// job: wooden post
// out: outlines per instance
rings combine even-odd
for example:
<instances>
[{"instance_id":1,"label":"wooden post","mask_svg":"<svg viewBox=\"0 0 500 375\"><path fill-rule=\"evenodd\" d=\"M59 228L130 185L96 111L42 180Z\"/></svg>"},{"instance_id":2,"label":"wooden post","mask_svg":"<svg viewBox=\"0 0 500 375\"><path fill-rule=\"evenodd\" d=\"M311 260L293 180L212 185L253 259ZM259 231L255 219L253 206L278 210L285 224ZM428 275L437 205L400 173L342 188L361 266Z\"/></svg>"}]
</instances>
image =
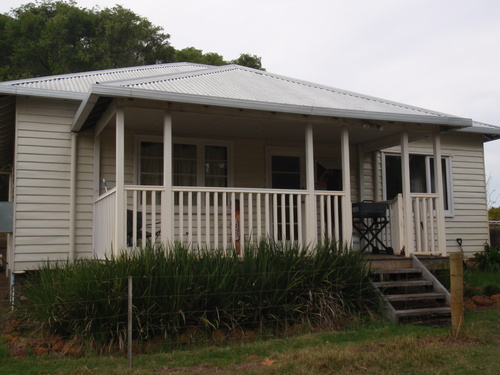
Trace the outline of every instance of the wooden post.
<instances>
[{"instance_id":1,"label":"wooden post","mask_svg":"<svg viewBox=\"0 0 500 375\"><path fill-rule=\"evenodd\" d=\"M407 130L403 130L401 133L401 157L402 179L402 202L404 214L403 219L403 224L404 226L402 234L404 243L405 253L408 258L415 251L415 246L413 234L414 228L412 203L410 183L410 165L409 160L410 156L409 151L409 139Z\"/></svg>"},{"instance_id":2,"label":"wooden post","mask_svg":"<svg viewBox=\"0 0 500 375\"><path fill-rule=\"evenodd\" d=\"M436 202L436 220L437 244L438 250L442 255L446 255L447 251L446 248L446 244L444 208L444 200L445 198L441 159L441 140L439 131L436 131L433 135L434 166L435 186L437 195Z\"/></svg>"},{"instance_id":3,"label":"wooden post","mask_svg":"<svg viewBox=\"0 0 500 375\"><path fill-rule=\"evenodd\" d=\"M454 252L449 254L450 258L450 277L451 311L452 334L456 337L459 333L464 324L464 308L463 295L464 291L463 276L463 254L460 252Z\"/></svg>"},{"instance_id":4,"label":"wooden post","mask_svg":"<svg viewBox=\"0 0 500 375\"><path fill-rule=\"evenodd\" d=\"M349 134L347 126L341 126L341 149L342 161L342 180L344 196L341 203L342 211L342 245L352 247L352 234L353 230L352 223L352 208L351 187L350 180L351 176L350 171L350 157Z\"/></svg>"},{"instance_id":5,"label":"wooden post","mask_svg":"<svg viewBox=\"0 0 500 375\"><path fill-rule=\"evenodd\" d=\"M128 276L128 324L127 335L128 341L127 345L128 353L128 364L129 368L133 368L133 356L132 343L133 345L132 337L133 329L132 331L133 318L132 314L133 310L132 297L133 299L133 281L132 276Z\"/></svg>"},{"instance_id":6,"label":"wooden post","mask_svg":"<svg viewBox=\"0 0 500 375\"><path fill-rule=\"evenodd\" d=\"M168 112L164 112L164 137L163 142L164 154L163 177L164 191L163 189L161 204L162 204L161 215L161 240L166 249L170 248L169 244L174 244L173 232L174 215L173 202L173 194L172 190L173 182L173 147L172 124L172 115Z\"/></svg>"},{"instance_id":7,"label":"wooden post","mask_svg":"<svg viewBox=\"0 0 500 375\"><path fill-rule=\"evenodd\" d=\"M115 218L114 249L114 255L117 255L118 253L126 248L126 210L125 181L125 166L124 161L125 157L124 138L125 140L124 119L124 108L118 106L116 116L116 164L115 168L116 180L116 195Z\"/></svg>"},{"instance_id":8,"label":"wooden post","mask_svg":"<svg viewBox=\"0 0 500 375\"><path fill-rule=\"evenodd\" d=\"M318 242L317 233L317 214L316 205L314 167L314 152L313 129L312 124L308 123L305 129L305 142L306 164L306 187L307 191L306 204L306 246L311 246L312 249Z\"/></svg>"}]
</instances>

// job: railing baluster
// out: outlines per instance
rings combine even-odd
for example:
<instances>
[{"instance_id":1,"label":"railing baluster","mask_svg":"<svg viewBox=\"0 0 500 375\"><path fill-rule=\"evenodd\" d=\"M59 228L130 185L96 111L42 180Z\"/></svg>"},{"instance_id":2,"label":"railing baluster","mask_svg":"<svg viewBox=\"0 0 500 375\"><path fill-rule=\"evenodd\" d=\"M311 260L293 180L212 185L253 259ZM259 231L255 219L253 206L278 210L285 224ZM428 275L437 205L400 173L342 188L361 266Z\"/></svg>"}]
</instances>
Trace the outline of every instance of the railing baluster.
<instances>
[{"instance_id":1,"label":"railing baluster","mask_svg":"<svg viewBox=\"0 0 500 375\"><path fill-rule=\"evenodd\" d=\"M332 203L331 198L332 198L329 194L326 198L327 202L326 201L327 212L327 236L329 241L332 241L332 215Z\"/></svg>"},{"instance_id":2,"label":"railing baluster","mask_svg":"<svg viewBox=\"0 0 500 375\"><path fill-rule=\"evenodd\" d=\"M147 218L146 213L147 215L147 204L146 206L147 200L147 193L144 189L142 192L142 196L141 209L142 213L141 234L142 234L141 239L141 245L145 247L147 240L147 233L146 228Z\"/></svg>"},{"instance_id":3,"label":"railing baluster","mask_svg":"<svg viewBox=\"0 0 500 375\"><path fill-rule=\"evenodd\" d=\"M435 215L434 205L433 205L435 198L431 198L429 199L428 200L428 205L429 217L428 221L429 229L429 243L431 251L434 252L436 251L436 238L435 221L436 216ZM442 235L439 233L437 233L437 236Z\"/></svg>"},{"instance_id":4,"label":"railing baluster","mask_svg":"<svg viewBox=\"0 0 500 375\"><path fill-rule=\"evenodd\" d=\"M214 212L213 215L214 235L214 245L213 249L214 249L218 248L220 243L219 240L219 202L218 197L219 199L219 193L215 192L213 196L213 203L214 201L213 208Z\"/></svg>"},{"instance_id":5,"label":"railing baluster","mask_svg":"<svg viewBox=\"0 0 500 375\"><path fill-rule=\"evenodd\" d=\"M274 193L272 194L273 202L273 226L274 231L273 236L275 241L278 241L278 198L276 193Z\"/></svg>"},{"instance_id":6,"label":"railing baluster","mask_svg":"<svg viewBox=\"0 0 500 375\"><path fill-rule=\"evenodd\" d=\"M298 195L297 198L297 213L298 239L298 243L299 245L303 245L303 237L302 232L303 228L302 221L302 195Z\"/></svg>"},{"instance_id":7,"label":"railing baluster","mask_svg":"<svg viewBox=\"0 0 500 375\"><path fill-rule=\"evenodd\" d=\"M202 243L201 239L202 233L202 220L201 216L202 212L201 192L199 190L196 194L197 198L197 231L196 235L198 247L198 249L201 249L201 245Z\"/></svg>"},{"instance_id":8,"label":"railing baluster","mask_svg":"<svg viewBox=\"0 0 500 375\"><path fill-rule=\"evenodd\" d=\"M269 238L271 233L270 222L271 224L270 213L270 208L269 195L267 192L265 195L265 234L266 238Z\"/></svg>"},{"instance_id":9,"label":"railing baluster","mask_svg":"<svg viewBox=\"0 0 500 375\"><path fill-rule=\"evenodd\" d=\"M252 240L251 235L252 237L253 231L253 226L254 228L253 221L253 198L252 193L247 193L248 199L247 198L248 205L248 226L247 224L248 232L248 242L249 244Z\"/></svg>"},{"instance_id":10,"label":"railing baluster","mask_svg":"<svg viewBox=\"0 0 500 375\"><path fill-rule=\"evenodd\" d=\"M231 239L232 247L236 249L236 210L235 208L236 204L236 200L235 193L230 193L231 204L230 208L231 226Z\"/></svg>"},{"instance_id":11,"label":"railing baluster","mask_svg":"<svg viewBox=\"0 0 500 375\"><path fill-rule=\"evenodd\" d=\"M210 228L211 223L210 204L210 194L209 192L205 192L205 224L206 232L205 247L206 245L209 250L211 248L210 243L211 243Z\"/></svg>"},{"instance_id":12,"label":"railing baluster","mask_svg":"<svg viewBox=\"0 0 500 375\"><path fill-rule=\"evenodd\" d=\"M151 244L152 246L156 245L156 191L152 191L151 194Z\"/></svg>"},{"instance_id":13,"label":"railing baluster","mask_svg":"<svg viewBox=\"0 0 500 375\"><path fill-rule=\"evenodd\" d=\"M290 216L289 220L290 240L292 244L295 240L295 223L294 210L295 206L294 201L294 196L293 194L289 194L289 216Z\"/></svg>"},{"instance_id":14,"label":"railing baluster","mask_svg":"<svg viewBox=\"0 0 500 375\"><path fill-rule=\"evenodd\" d=\"M257 195L256 209L257 211L257 236L256 240L257 242L261 240L262 236L262 219L261 214L262 216L261 203L261 195L259 192Z\"/></svg>"},{"instance_id":15,"label":"railing baluster","mask_svg":"<svg viewBox=\"0 0 500 375\"><path fill-rule=\"evenodd\" d=\"M178 194L179 204L178 208L179 212L179 219L178 217L179 223L179 240L182 245L184 242L184 192L181 191L176 194Z\"/></svg>"},{"instance_id":16,"label":"railing baluster","mask_svg":"<svg viewBox=\"0 0 500 375\"><path fill-rule=\"evenodd\" d=\"M133 191L132 195L133 199L132 204L132 244L131 244L133 248L137 247L137 208L138 210L137 203L137 191ZM127 233L129 230L128 228Z\"/></svg>"},{"instance_id":17,"label":"railing baluster","mask_svg":"<svg viewBox=\"0 0 500 375\"><path fill-rule=\"evenodd\" d=\"M228 237L227 228L227 193L223 191L222 196L222 222L223 242L223 250L227 252L227 241Z\"/></svg>"},{"instance_id":18,"label":"railing baluster","mask_svg":"<svg viewBox=\"0 0 500 375\"><path fill-rule=\"evenodd\" d=\"M335 241L339 241L340 239L340 232L341 228L340 227L339 212L339 208L341 204L341 200L345 199L345 196L334 196L334 227Z\"/></svg>"},{"instance_id":19,"label":"railing baluster","mask_svg":"<svg viewBox=\"0 0 500 375\"><path fill-rule=\"evenodd\" d=\"M286 241L286 196L283 192L281 195L281 228L282 232L281 239L282 241Z\"/></svg>"},{"instance_id":20,"label":"railing baluster","mask_svg":"<svg viewBox=\"0 0 500 375\"><path fill-rule=\"evenodd\" d=\"M187 206L188 214L188 235L187 233L188 239L188 247L189 249L192 245L193 235L192 230L193 232L193 216L192 193L190 190L188 193L188 208Z\"/></svg>"},{"instance_id":21,"label":"railing baluster","mask_svg":"<svg viewBox=\"0 0 500 375\"><path fill-rule=\"evenodd\" d=\"M239 232L240 253L241 255L244 248L245 238L245 221L246 223L245 214L245 202L244 193L240 193L239 196L240 205L239 224L240 234Z\"/></svg>"},{"instance_id":22,"label":"railing baluster","mask_svg":"<svg viewBox=\"0 0 500 375\"><path fill-rule=\"evenodd\" d=\"M420 204L420 198L416 198L414 201L414 215L415 237L416 251L422 251L422 238L423 234L425 236L426 229L426 225L427 224L423 225L424 230L422 231L421 225ZM424 237L424 243L426 243L426 237Z\"/></svg>"}]
</instances>

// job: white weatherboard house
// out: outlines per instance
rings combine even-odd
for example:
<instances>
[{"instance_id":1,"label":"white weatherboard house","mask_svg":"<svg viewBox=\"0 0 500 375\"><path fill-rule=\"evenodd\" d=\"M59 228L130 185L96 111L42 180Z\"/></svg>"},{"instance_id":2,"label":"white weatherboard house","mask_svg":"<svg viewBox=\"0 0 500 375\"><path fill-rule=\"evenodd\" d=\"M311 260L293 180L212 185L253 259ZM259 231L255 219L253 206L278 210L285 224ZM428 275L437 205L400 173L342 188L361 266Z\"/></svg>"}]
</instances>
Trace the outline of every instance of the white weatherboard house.
<instances>
[{"instance_id":1,"label":"white weatherboard house","mask_svg":"<svg viewBox=\"0 0 500 375\"><path fill-rule=\"evenodd\" d=\"M353 204L364 201L387 202L389 222L377 236L397 254L445 254L458 249L457 238L461 238L464 251L469 254L480 251L489 239L488 230L483 143L498 138L500 128L441 113L235 65L218 67L187 63L176 63L96 71L13 81L0 83L0 165L4 195L2 207L1 231L8 232L7 265L10 273L33 269L46 260L102 257L148 243L182 243L193 248L219 248L244 247L264 237L310 245L328 238L347 243L359 237L353 226Z\"/></svg>"}]
</instances>

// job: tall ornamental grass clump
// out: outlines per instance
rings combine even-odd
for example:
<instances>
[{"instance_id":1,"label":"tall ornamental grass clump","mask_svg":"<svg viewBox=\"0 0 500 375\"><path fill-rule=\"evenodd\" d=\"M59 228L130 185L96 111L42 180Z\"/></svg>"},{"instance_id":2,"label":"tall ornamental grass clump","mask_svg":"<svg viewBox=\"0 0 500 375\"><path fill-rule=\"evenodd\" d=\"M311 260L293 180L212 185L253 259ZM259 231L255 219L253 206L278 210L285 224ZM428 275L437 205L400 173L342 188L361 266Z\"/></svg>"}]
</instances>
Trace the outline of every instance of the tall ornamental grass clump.
<instances>
[{"instance_id":1,"label":"tall ornamental grass clump","mask_svg":"<svg viewBox=\"0 0 500 375\"><path fill-rule=\"evenodd\" d=\"M124 340L127 324L127 280L130 275L133 279L133 320L135 338L147 339L158 335L174 336L194 327L200 331L240 329L253 329L270 327L279 329L297 323L306 323L337 326L351 316L365 313L376 304L369 285L367 264L361 255L330 242L312 249L265 240L256 246L246 247L241 258L234 252L200 250L195 252L178 245L168 249L147 247L104 260L79 260L72 263L47 264L28 278L23 286L24 305L28 314L57 333L66 336L79 335L103 342Z\"/></svg>"}]
</instances>

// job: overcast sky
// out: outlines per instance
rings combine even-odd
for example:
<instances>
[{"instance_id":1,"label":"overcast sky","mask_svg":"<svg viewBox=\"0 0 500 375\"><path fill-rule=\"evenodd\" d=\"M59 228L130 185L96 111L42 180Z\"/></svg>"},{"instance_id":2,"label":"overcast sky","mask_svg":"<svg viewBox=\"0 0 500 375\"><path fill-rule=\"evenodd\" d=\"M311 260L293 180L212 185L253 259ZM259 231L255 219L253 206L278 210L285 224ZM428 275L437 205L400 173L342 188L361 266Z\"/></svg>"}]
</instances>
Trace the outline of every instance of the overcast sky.
<instances>
[{"instance_id":1,"label":"overcast sky","mask_svg":"<svg viewBox=\"0 0 500 375\"><path fill-rule=\"evenodd\" d=\"M192 46L207 52L217 52L227 60L237 58L242 52L260 56L264 67L271 72L452 114L500 126L500 1L496 0L236 0L77 0L77 6L91 8L98 5L102 8L119 4L148 19L171 36L171 44L178 49ZM486 144L486 175L491 176L490 197L500 195L500 140ZM0 5L0 14L30 1L14 0L3 0ZM499 198L495 205L500 205Z\"/></svg>"}]
</instances>

